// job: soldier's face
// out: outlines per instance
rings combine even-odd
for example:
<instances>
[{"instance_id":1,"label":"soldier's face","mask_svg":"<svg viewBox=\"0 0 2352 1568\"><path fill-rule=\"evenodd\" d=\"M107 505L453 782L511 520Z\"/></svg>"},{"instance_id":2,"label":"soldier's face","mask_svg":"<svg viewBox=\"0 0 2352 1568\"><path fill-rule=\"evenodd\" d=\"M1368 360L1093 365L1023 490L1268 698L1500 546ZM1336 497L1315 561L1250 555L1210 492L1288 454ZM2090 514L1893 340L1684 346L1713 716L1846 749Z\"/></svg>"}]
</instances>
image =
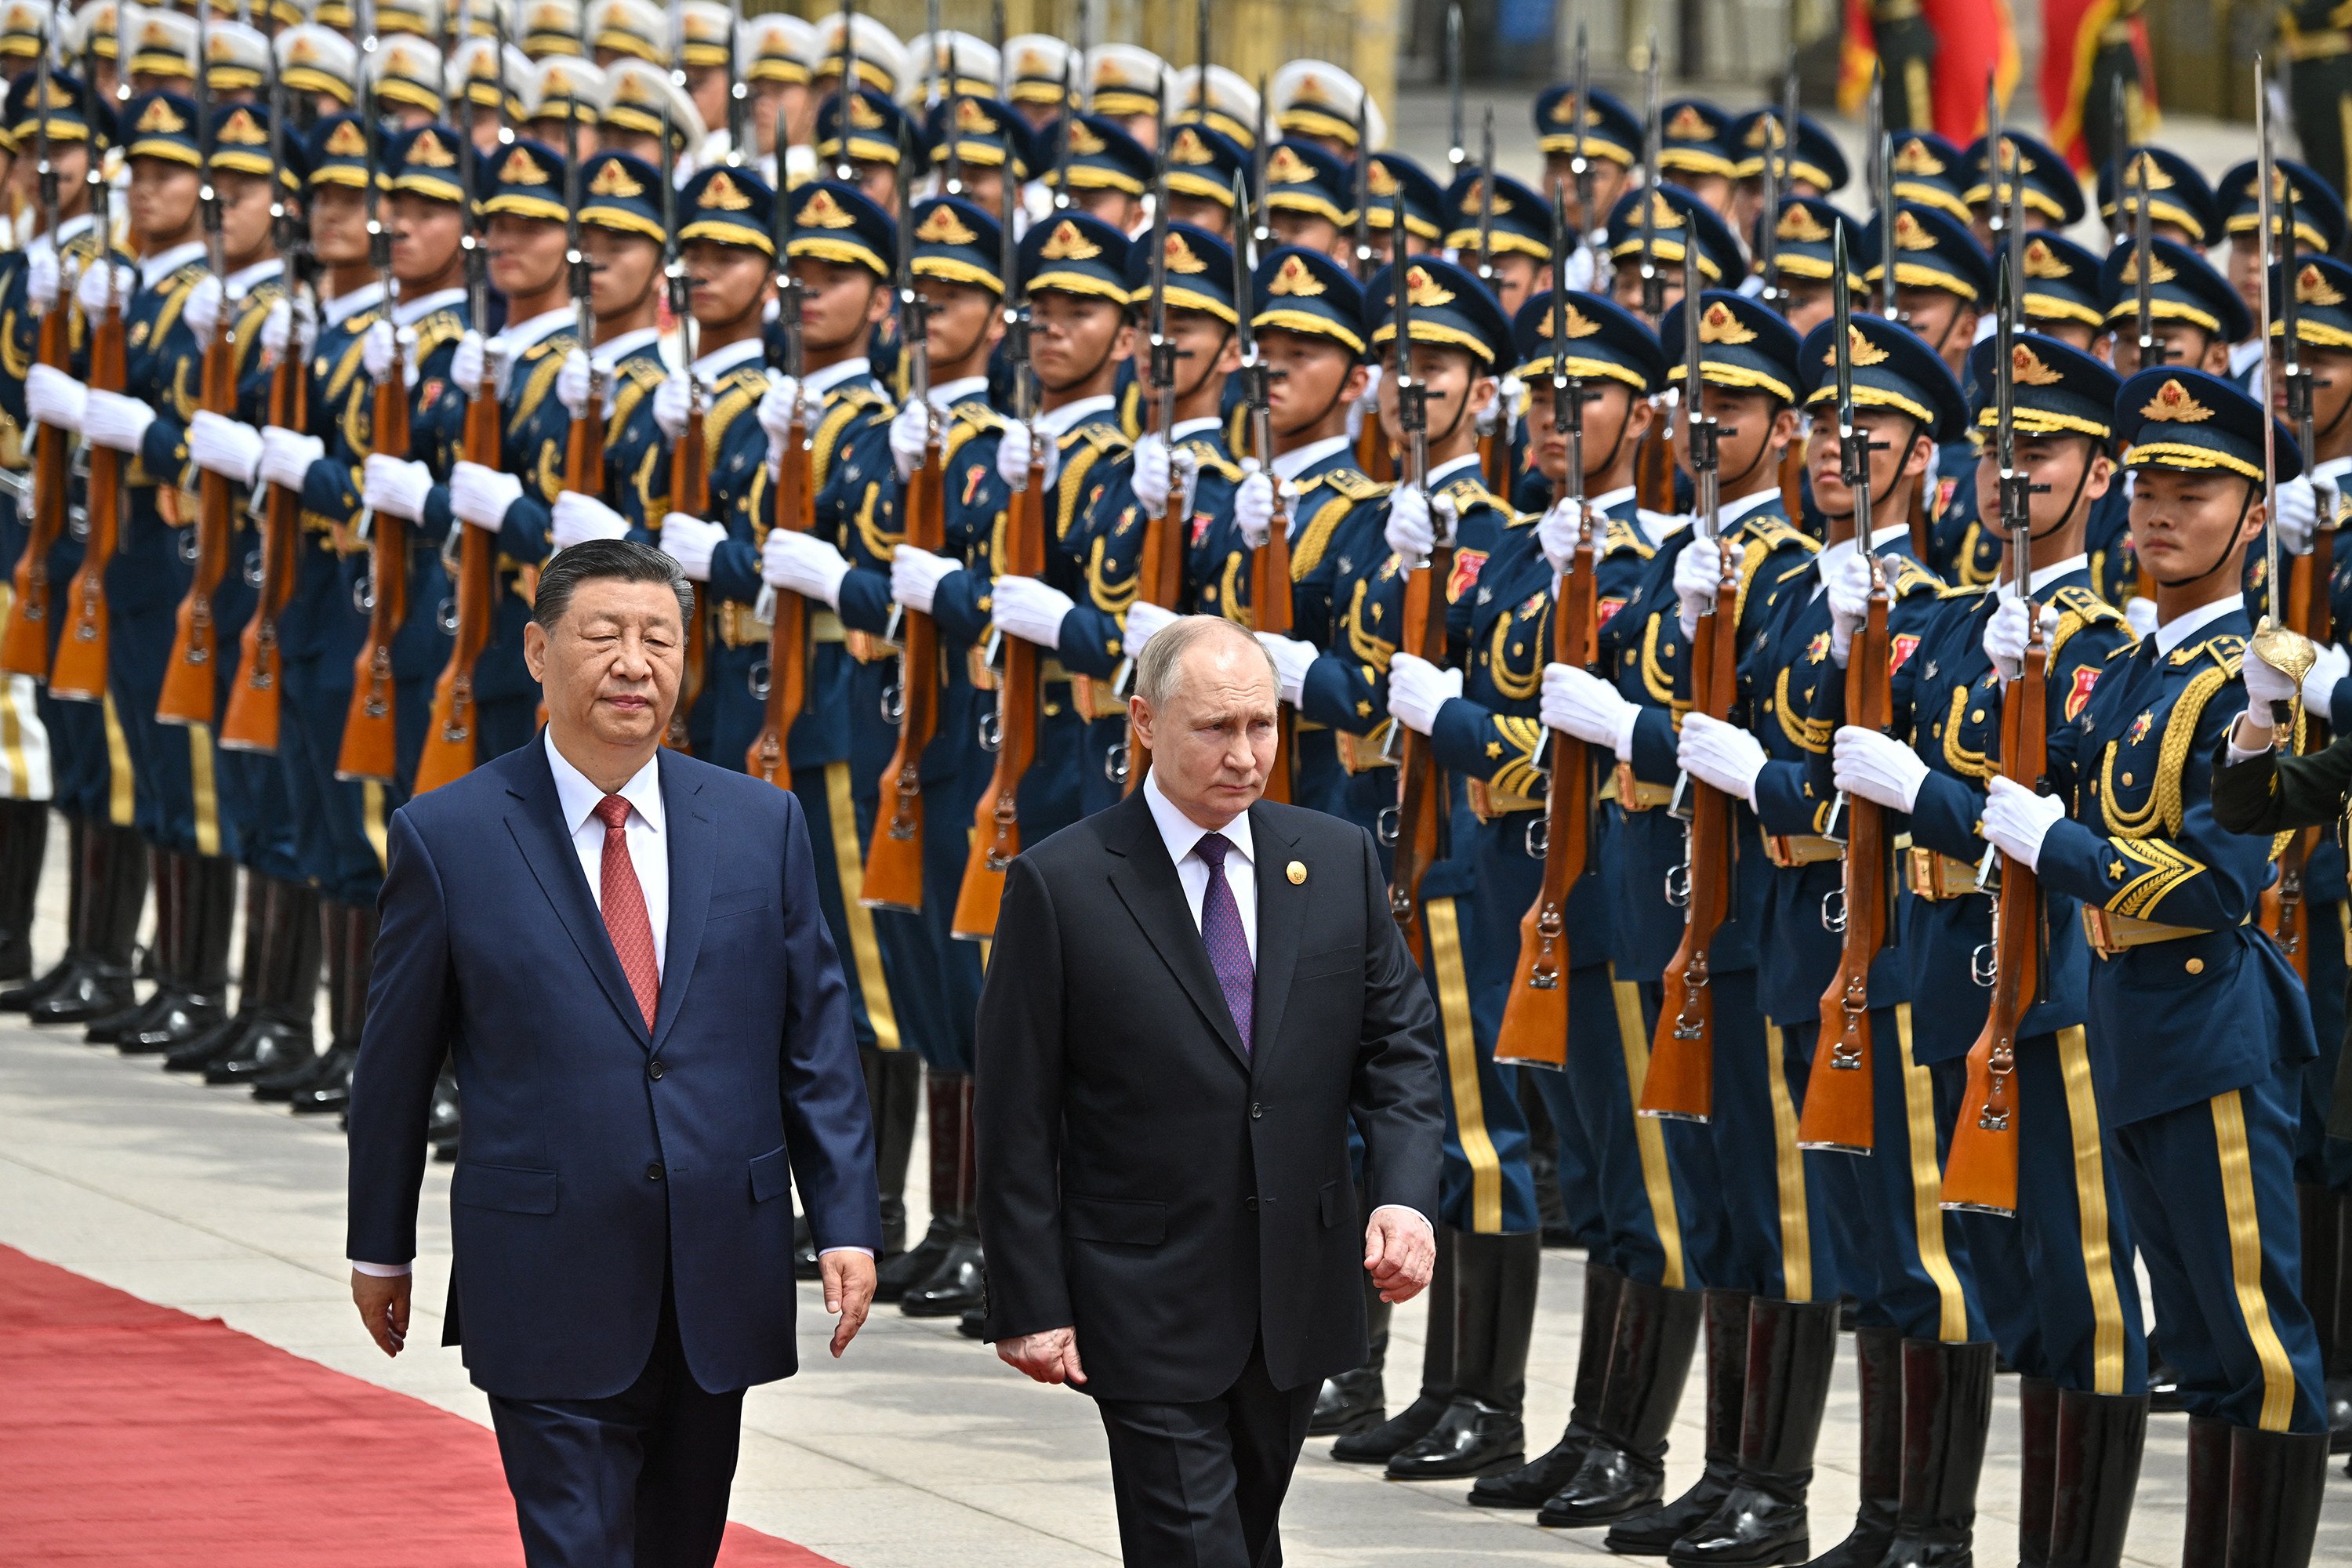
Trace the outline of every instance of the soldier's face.
<instances>
[{"instance_id":1,"label":"soldier's face","mask_svg":"<svg viewBox=\"0 0 2352 1568\"><path fill-rule=\"evenodd\" d=\"M690 310L698 322L720 327L740 321L748 313L762 308L772 282L772 271L766 254L751 247L698 240L688 243L682 257L688 286Z\"/></svg>"},{"instance_id":2,"label":"soldier's face","mask_svg":"<svg viewBox=\"0 0 2352 1568\"><path fill-rule=\"evenodd\" d=\"M1002 168L983 168L965 164L961 174L964 198L993 216L1002 213L1003 194Z\"/></svg>"},{"instance_id":3,"label":"soldier's face","mask_svg":"<svg viewBox=\"0 0 2352 1568\"><path fill-rule=\"evenodd\" d=\"M2099 331L2091 325L2078 321L2028 316L2025 323L2028 329L2057 339L2084 353L2092 353Z\"/></svg>"},{"instance_id":4,"label":"soldier's face","mask_svg":"<svg viewBox=\"0 0 2352 1568\"><path fill-rule=\"evenodd\" d=\"M793 272L801 283L803 333L807 345L823 352L841 349L880 321L887 310L889 293L882 279L867 268L801 257L792 262Z\"/></svg>"},{"instance_id":5,"label":"soldier's face","mask_svg":"<svg viewBox=\"0 0 2352 1568\"><path fill-rule=\"evenodd\" d=\"M368 259L368 247L363 194L356 188L321 184L312 187L308 196L309 227L313 251L325 266L355 266Z\"/></svg>"},{"instance_id":6,"label":"soldier's face","mask_svg":"<svg viewBox=\"0 0 2352 1568\"><path fill-rule=\"evenodd\" d=\"M1431 445L1459 437L1465 430L1475 431L1470 417L1485 408L1496 394L1495 380L1479 373L1472 355L1462 350L1418 342L1411 349L1410 361L1412 376L1425 387L1426 428ZM1403 435L1400 420L1393 353L1382 361L1387 369L1381 381L1377 399L1382 427L1391 443L1402 445Z\"/></svg>"},{"instance_id":7,"label":"soldier's face","mask_svg":"<svg viewBox=\"0 0 2352 1568\"><path fill-rule=\"evenodd\" d=\"M1572 167L1572 153L1546 153L1546 176L1549 189L1555 188L1563 193L1569 223L1581 231L1598 227L1627 188L1628 170L1624 165L1589 153L1587 160L1592 191L1593 214L1588 217L1581 209Z\"/></svg>"},{"instance_id":8,"label":"soldier's face","mask_svg":"<svg viewBox=\"0 0 2352 1568\"><path fill-rule=\"evenodd\" d=\"M2015 437L2015 466L2033 488L2028 507L2036 559L2046 563L2078 552L2089 505L2105 493L2112 480L2113 464L2098 442L2085 436L2021 436ZM1997 528L2000 512L1998 453L1989 440L1978 461L1974 477L1979 515L1988 528Z\"/></svg>"},{"instance_id":9,"label":"soldier's face","mask_svg":"<svg viewBox=\"0 0 2352 1568\"><path fill-rule=\"evenodd\" d=\"M1874 507L1873 529L1885 527L1907 515L1896 508L1907 508L1907 484L1912 477L1924 472L1933 446L1909 416L1892 409L1856 409L1855 426L1870 443L1869 486ZM1834 412L1826 405L1815 409L1807 447L1807 462L1815 501L1826 517L1851 520L1855 510L1855 498L1841 476L1843 449Z\"/></svg>"},{"instance_id":10,"label":"soldier's face","mask_svg":"<svg viewBox=\"0 0 2352 1568\"><path fill-rule=\"evenodd\" d=\"M502 213L492 216L488 225L488 270L491 285L512 300L543 293L562 284L567 247L566 225Z\"/></svg>"},{"instance_id":11,"label":"soldier's face","mask_svg":"<svg viewBox=\"0 0 2352 1568\"><path fill-rule=\"evenodd\" d=\"M1834 311L1833 291L1830 281L1792 279L1783 270L1779 282L1785 294L1782 306L1784 316L1801 340L1822 322L1831 319Z\"/></svg>"},{"instance_id":12,"label":"soldier's face","mask_svg":"<svg viewBox=\"0 0 2352 1568\"><path fill-rule=\"evenodd\" d=\"M894 211L897 204L898 173L896 164L881 162L852 161L853 184L886 212Z\"/></svg>"},{"instance_id":13,"label":"soldier's face","mask_svg":"<svg viewBox=\"0 0 2352 1568\"><path fill-rule=\"evenodd\" d=\"M2263 303L2263 278L2258 234L2252 229L2232 237L2228 254L2225 271L2227 279L2244 305L2250 320L2259 321Z\"/></svg>"},{"instance_id":14,"label":"soldier's face","mask_svg":"<svg viewBox=\"0 0 2352 1568\"><path fill-rule=\"evenodd\" d=\"M1796 437L1797 417L1794 412L1768 392L1723 386L1710 382L1704 384L1700 406L1717 422L1720 481L1727 488L1743 486L1777 463L1780 455ZM1685 470L1690 467L1678 442L1676 455Z\"/></svg>"},{"instance_id":15,"label":"soldier's face","mask_svg":"<svg viewBox=\"0 0 2352 1568\"><path fill-rule=\"evenodd\" d=\"M1033 325L1031 347L1032 362L1041 385L1056 392L1075 388L1107 372L1131 351L1133 336L1121 306L1111 300L1047 289L1032 296Z\"/></svg>"},{"instance_id":16,"label":"soldier's face","mask_svg":"<svg viewBox=\"0 0 2352 1568\"><path fill-rule=\"evenodd\" d=\"M2311 391L2315 439L2321 451L2305 454L2307 462L2336 455L2352 436L2347 428L2347 405L2352 405L2352 351L2315 347L2305 342L2298 354ZM2286 383L2283 354L2274 349L2269 357L2266 381L2273 412L2284 419L2286 414Z\"/></svg>"},{"instance_id":17,"label":"soldier's face","mask_svg":"<svg viewBox=\"0 0 2352 1568\"><path fill-rule=\"evenodd\" d=\"M2188 588L2219 582L2233 585L2238 582L2245 547L2261 534L2267 515L2258 484L2226 470L2183 470L2147 467L2137 471L2129 510L2130 532L2138 562L2162 588Z\"/></svg>"},{"instance_id":18,"label":"soldier's face","mask_svg":"<svg viewBox=\"0 0 2352 1568\"><path fill-rule=\"evenodd\" d=\"M268 177L225 172L216 174L214 183L221 214L224 254L231 264L248 264L259 256L270 239L271 195Z\"/></svg>"},{"instance_id":19,"label":"soldier's face","mask_svg":"<svg viewBox=\"0 0 2352 1568\"><path fill-rule=\"evenodd\" d=\"M662 155L662 139L658 134L626 130L607 125L601 131L600 148L626 153L637 157L658 170Z\"/></svg>"},{"instance_id":20,"label":"soldier's face","mask_svg":"<svg viewBox=\"0 0 2352 1568\"><path fill-rule=\"evenodd\" d=\"M1517 253L1499 253L1491 260L1492 275L1489 285L1507 316L1515 316L1519 308L1535 290L1545 271L1544 264L1533 257ZM1475 268L1477 253L1474 250L1464 253L1463 265Z\"/></svg>"},{"instance_id":21,"label":"soldier's face","mask_svg":"<svg viewBox=\"0 0 2352 1568\"><path fill-rule=\"evenodd\" d=\"M1274 430L1286 436L1314 427L1361 397L1368 374L1352 352L1336 342L1291 332L1273 331L1260 337L1261 353L1269 365L1269 409Z\"/></svg>"},{"instance_id":22,"label":"soldier's face","mask_svg":"<svg viewBox=\"0 0 2352 1568\"><path fill-rule=\"evenodd\" d=\"M729 104L727 73L720 66L690 67L687 71L686 89L707 127L722 128L726 125Z\"/></svg>"},{"instance_id":23,"label":"soldier's face","mask_svg":"<svg viewBox=\"0 0 2352 1568\"><path fill-rule=\"evenodd\" d=\"M1733 182L1727 175L1695 174L1686 170L1681 172L1675 179L1695 195L1708 207L1721 216L1728 216L1732 206Z\"/></svg>"},{"instance_id":24,"label":"soldier's face","mask_svg":"<svg viewBox=\"0 0 2352 1568\"><path fill-rule=\"evenodd\" d=\"M1168 336L1175 342L1178 356L1174 380L1180 397L1190 399L1202 391L1213 378L1221 389L1223 377L1239 367L1239 348L1234 330L1215 317L1202 311L1170 310L1167 319Z\"/></svg>"},{"instance_id":25,"label":"soldier's face","mask_svg":"<svg viewBox=\"0 0 2352 1568\"><path fill-rule=\"evenodd\" d=\"M1104 188L1079 188L1073 192L1075 204L1080 211L1096 217L1126 234L1132 232L1140 216L1141 205L1139 198L1118 190Z\"/></svg>"},{"instance_id":26,"label":"soldier's face","mask_svg":"<svg viewBox=\"0 0 2352 1568\"><path fill-rule=\"evenodd\" d=\"M1682 268L1679 258L1670 262L1661 258L1654 266L1660 287L1660 301L1655 317L1646 308L1639 258L1637 255L1623 258L1612 279L1611 295L1613 300L1654 328L1666 311L1683 298Z\"/></svg>"},{"instance_id":27,"label":"soldier's face","mask_svg":"<svg viewBox=\"0 0 2352 1568\"><path fill-rule=\"evenodd\" d=\"M1278 244L1297 246L1345 260L1344 253L1339 247L1339 231L1338 226L1322 217L1289 211L1275 211L1268 215L1268 226Z\"/></svg>"},{"instance_id":28,"label":"soldier's face","mask_svg":"<svg viewBox=\"0 0 2352 1568\"><path fill-rule=\"evenodd\" d=\"M436 201L415 194L400 193L393 198L392 260L394 276L404 283L425 280L440 276L453 262L458 250L463 230L463 216L457 204Z\"/></svg>"},{"instance_id":29,"label":"soldier's face","mask_svg":"<svg viewBox=\"0 0 2352 1568\"><path fill-rule=\"evenodd\" d=\"M591 298L593 310L600 319L623 315L640 308L649 296L660 267L661 248L656 242L638 236L622 234L598 226L583 226L581 246L591 265Z\"/></svg>"},{"instance_id":30,"label":"soldier's face","mask_svg":"<svg viewBox=\"0 0 2352 1568\"><path fill-rule=\"evenodd\" d=\"M1229 238L1233 214L1227 205L1208 197L1171 193L1168 201L1171 220L1193 225L1223 238Z\"/></svg>"},{"instance_id":31,"label":"soldier's face","mask_svg":"<svg viewBox=\"0 0 2352 1568\"><path fill-rule=\"evenodd\" d=\"M568 151L568 144L575 133L572 128L573 121L560 114L530 121L524 127L524 135L559 152ZM577 121L577 153L580 158L586 159L600 150L601 142L596 126L588 121Z\"/></svg>"},{"instance_id":32,"label":"soldier's face","mask_svg":"<svg viewBox=\"0 0 2352 1568\"><path fill-rule=\"evenodd\" d=\"M2163 364L2200 369L2217 374L2227 373L2230 346L2191 323L2156 317L2152 321L2150 336L2163 348ZM2126 320L2109 339L2111 359L2118 375L2126 379L2142 368L2136 324Z\"/></svg>"},{"instance_id":33,"label":"soldier's face","mask_svg":"<svg viewBox=\"0 0 2352 1568\"><path fill-rule=\"evenodd\" d=\"M1973 342L1978 316L1976 308L1945 289L1898 286L1895 290L1897 306L1910 328L1934 348L1957 374L1962 371Z\"/></svg>"},{"instance_id":34,"label":"soldier's face","mask_svg":"<svg viewBox=\"0 0 2352 1568\"><path fill-rule=\"evenodd\" d=\"M1603 475L1623 461L1655 420L1655 407L1622 383L1588 379L1582 383L1582 462L1586 478ZM1571 458L1570 421L1561 419L1549 375L1538 375L1528 383L1529 396L1527 416L1529 439L1536 445L1538 468L1547 479L1559 483L1568 479ZM1580 387L1572 381L1564 390L1567 398L1578 396Z\"/></svg>"},{"instance_id":35,"label":"soldier's face","mask_svg":"<svg viewBox=\"0 0 2352 1568\"><path fill-rule=\"evenodd\" d=\"M131 160L129 202L133 230L143 238L165 238L184 233L194 221L201 181L194 166L149 156Z\"/></svg>"},{"instance_id":36,"label":"soldier's face","mask_svg":"<svg viewBox=\"0 0 2352 1568\"><path fill-rule=\"evenodd\" d=\"M921 279L919 289L930 304L926 337L935 378L955 366L958 374L979 374L986 353L1003 334L999 296L993 290L935 279Z\"/></svg>"}]
</instances>

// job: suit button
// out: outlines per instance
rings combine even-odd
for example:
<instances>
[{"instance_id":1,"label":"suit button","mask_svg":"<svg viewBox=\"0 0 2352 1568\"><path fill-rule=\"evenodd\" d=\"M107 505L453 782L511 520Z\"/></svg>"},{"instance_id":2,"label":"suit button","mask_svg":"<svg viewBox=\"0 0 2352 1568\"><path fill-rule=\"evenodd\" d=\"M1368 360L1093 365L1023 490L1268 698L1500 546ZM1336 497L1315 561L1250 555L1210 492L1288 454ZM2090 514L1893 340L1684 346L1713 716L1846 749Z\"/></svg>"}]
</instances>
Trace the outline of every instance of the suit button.
<instances>
[{"instance_id":1,"label":"suit button","mask_svg":"<svg viewBox=\"0 0 2352 1568\"><path fill-rule=\"evenodd\" d=\"M1245 1209L1254 1212L1259 1208L1259 1200L1255 1195L1245 1198Z\"/></svg>"},{"instance_id":2,"label":"suit button","mask_svg":"<svg viewBox=\"0 0 2352 1568\"><path fill-rule=\"evenodd\" d=\"M658 1059L654 1059L649 1063L648 1071L649 1078L654 1080L658 1080L663 1078L666 1070L664 1064Z\"/></svg>"},{"instance_id":3,"label":"suit button","mask_svg":"<svg viewBox=\"0 0 2352 1568\"><path fill-rule=\"evenodd\" d=\"M665 1172L663 1164L659 1162L648 1163L646 1172L646 1177L649 1181L658 1182L664 1179Z\"/></svg>"},{"instance_id":4,"label":"suit button","mask_svg":"<svg viewBox=\"0 0 2352 1568\"><path fill-rule=\"evenodd\" d=\"M1250 1115L1253 1120L1263 1118L1263 1107L1261 1103L1253 1102L1250 1109Z\"/></svg>"}]
</instances>

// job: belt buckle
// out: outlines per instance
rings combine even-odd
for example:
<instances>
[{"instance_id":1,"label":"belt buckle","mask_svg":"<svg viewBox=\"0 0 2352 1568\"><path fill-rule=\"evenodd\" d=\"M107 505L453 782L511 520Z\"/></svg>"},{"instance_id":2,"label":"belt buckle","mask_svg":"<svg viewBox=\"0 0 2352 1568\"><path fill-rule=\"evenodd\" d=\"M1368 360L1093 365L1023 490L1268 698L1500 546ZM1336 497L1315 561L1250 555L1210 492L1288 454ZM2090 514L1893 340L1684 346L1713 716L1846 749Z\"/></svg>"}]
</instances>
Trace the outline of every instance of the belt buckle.
<instances>
[{"instance_id":1,"label":"belt buckle","mask_svg":"<svg viewBox=\"0 0 2352 1568\"><path fill-rule=\"evenodd\" d=\"M2104 958L2112 958L2126 951L2126 944L2116 940L2116 931L2108 910L2087 903L2081 906L2080 911L2087 943L2093 951Z\"/></svg>"},{"instance_id":2,"label":"belt buckle","mask_svg":"<svg viewBox=\"0 0 2352 1568\"><path fill-rule=\"evenodd\" d=\"M1639 783L1630 762L1621 760L1615 764L1616 801L1621 810L1627 813L1644 812L1654 809L1653 805L1642 801Z\"/></svg>"}]
</instances>

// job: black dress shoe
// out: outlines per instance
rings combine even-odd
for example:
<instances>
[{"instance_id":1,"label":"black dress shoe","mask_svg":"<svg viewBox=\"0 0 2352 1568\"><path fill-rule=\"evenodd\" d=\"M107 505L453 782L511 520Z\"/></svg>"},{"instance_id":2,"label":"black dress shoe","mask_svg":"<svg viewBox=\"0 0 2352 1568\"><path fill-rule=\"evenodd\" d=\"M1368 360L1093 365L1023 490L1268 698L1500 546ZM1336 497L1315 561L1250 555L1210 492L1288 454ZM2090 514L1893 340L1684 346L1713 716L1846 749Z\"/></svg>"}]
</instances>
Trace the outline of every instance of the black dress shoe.
<instances>
[{"instance_id":1,"label":"black dress shoe","mask_svg":"<svg viewBox=\"0 0 2352 1568\"><path fill-rule=\"evenodd\" d=\"M1327 1379L1321 1386L1309 1420L1308 1436L1339 1436L1377 1426L1385 1419L1384 1390L1381 1373L1377 1367L1362 1367Z\"/></svg>"},{"instance_id":2,"label":"black dress shoe","mask_svg":"<svg viewBox=\"0 0 2352 1568\"><path fill-rule=\"evenodd\" d=\"M986 1315L984 1307L976 1306L963 1311L959 1318L958 1331L961 1336L975 1341L982 1342L986 1341Z\"/></svg>"},{"instance_id":3,"label":"black dress shoe","mask_svg":"<svg viewBox=\"0 0 2352 1568\"><path fill-rule=\"evenodd\" d=\"M24 984L0 989L0 1012L26 1013L37 1003L69 984L78 973L91 966L94 961L76 949L69 948L60 961L37 977Z\"/></svg>"},{"instance_id":4,"label":"black dress shoe","mask_svg":"<svg viewBox=\"0 0 2352 1568\"><path fill-rule=\"evenodd\" d=\"M163 1052L163 1067L169 1072L201 1072L217 1061L250 1050L254 1034L267 1026L268 1020L258 1014L250 1016L232 1016L205 1031Z\"/></svg>"},{"instance_id":5,"label":"black dress shoe","mask_svg":"<svg viewBox=\"0 0 2352 1568\"><path fill-rule=\"evenodd\" d=\"M86 1026L85 1038L88 1043L121 1046L134 1034L148 1027L173 1005L178 994L169 981L158 984L144 1001L94 1017Z\"/></svg>"},{"instance_id":6,"label":"black dress shoe","mask_svg":"<svg viewBox=\"0 0 2352 1568\"><path fill-rule=\"evenodd\" d=\"M81 966L62 979L58 985L26 1009L28 1020L37 1026L87 1025L93 1019L123 1012L135 1003L135 993L127 969L92 963Z\"/></svg>"},{"instance_id":7,"label":"black dress shoe","mask_svg":"<svg viewBox=\"0 0 2352 1568\"><path fill-rule=\"evenodd\" d=\"M1376 1426L1339 1438L1331 1450L1331 1458L1341 1463L1382 1464L1432 1431L1446 1409L1449 1401L1445 1396L1423 1394L1404 1410Z\"/></svg>"},{"instance_id":8,"label":"black dress shoe","mask_svg":"<svg viewBox=\"0 0 2352 1568\"><path fill-rule=\"evenodd\" d=\"M885 1259L877 1266L876 1300L885 1302L899 1301L908 1289L925 1281L937 1271L957 1230L952 1220L934 1215L924 1239L914 1247Z\"/></svg>"},{"instance_id":9,"label":"black dress shoe","mask_svg":"<svg viewBox=\"0 0 2352 1568\"><path fill-rule=\"evenodd\" d=\"M1612 1523L1654 1509L1663 1499L1664 1464L1598 1438L1589 1448L1580 1469L1561 1491L1547 1500L1536 1518L1539 1525L1551 1528L1582 1528Z\"/></svg>"},{"instance_id":10,"label":"black dress shoe","mask_svg":"<svg viewBox=\"0 0 2352 1568\"><path fill-rule=\"evenodd\" d=\"M940 1263L929 1277L903 1294L898 1304L904 1315L919 1318L956 1317L984 1303L985 1263L977 1231L960 1226Z\"/></svg>"},{"instance_id":11,"label":"black dress shoe","mask_svg":"<svg viewBox=\"0 0 2352 1568\"><path fill-rule=\"evenodd\" d=\"M1428 1434L1389 1458L1385 1474L1391 1480L1427 1480L1468 1479L1517 1467L1524 1462L1524 1430L1518 1415L1467 1394L1455 1394Z\"/></svg>"},{"instance_id":12,"label":"black dress shoe","mask_svg":"<svg viewBox=\"0 0 2352 1568\"><path fill-rule=\"evenodd\" d=\"M152 1012L144 1023L127 1032L116 1042L124 1055L163 1052L212 1030L228 1016L220 994L199 995L175 991L163 1007Z\"/></svg>"},{"instance_id":13,"label":"black dress shoe","mask_svg":"<svg viewBox=\"0 0 2352 1568\"><path fill-rule=\"evenodd\" d=\"M293 1090L289 1097L289 1107L296 1115L343 1112L349 1106L351 1079L358 1053L355 1047L335 1046L318 1058L319 1066L313 1080L306 1087Z\"/></svg>"},{"instance_id":14,"label":"black dress shoe","mask_svg":"<svg viewBox=\"0 0 2352 1568\"><path fill-rule=\"evenodd\" d=\"M1475 1506L1502 1509L1538 1510L1576 1474L1592 1440L1591 1434L1571 1424L1555 1447L1517 1468L1480 1479L1475 1483L1467 1500Z\"/></svg>"},{"instance_id":15,"label":"black dress shoe","mask_svg":"<svg viewBox=\"0 0 2352 1568\"><path fill-rule=\"evenodd\" d=\"M331 1074L335 1065L335 1053L344 1047L331 1047L328 1053L310 1055L306 1059L293 1061L278 1072L251 1080L254 1099L266 1103L287 1103L296 1094L311 1087Z\"/></svg>"},{"instance_id":16,"label":"black dress shoe","mask_svg":"<svg viewBox=\"0 0 2352 1568\"><path fill-rule=\"evenodd\" d=\"M1743 1476L1706 1521L1673 1544L1665 1555L1670 1568L1766 1568L1806 1563L1811 1555L1806 1493L1811 1472L1801 1478Z\"/></svg>"},{"instance_id":17,"label":"black dress shoe","mask_svg":"<svg viewBox=\"0 0 2352 1568\"><path fill-rule=\"evenodd\" d=\"M310 1031L299 1031L272 1020L264 1020L262 1026L247 1035L245 1049L221 1057L206 1066L203 1074L206 1084L248 1087L265 1078L276 1076L298 1066L307 1066L316 1059L316 1047Z\"/></svg>"}]
</instances>

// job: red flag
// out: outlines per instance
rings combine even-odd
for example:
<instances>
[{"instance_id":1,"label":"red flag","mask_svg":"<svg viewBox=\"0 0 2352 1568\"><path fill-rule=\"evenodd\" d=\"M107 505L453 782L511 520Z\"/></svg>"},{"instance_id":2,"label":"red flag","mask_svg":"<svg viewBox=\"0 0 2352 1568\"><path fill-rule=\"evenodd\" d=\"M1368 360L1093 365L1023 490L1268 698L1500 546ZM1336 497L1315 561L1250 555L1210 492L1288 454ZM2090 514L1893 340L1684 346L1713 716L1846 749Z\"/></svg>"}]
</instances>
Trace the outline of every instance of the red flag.
<instances>
[{"instance_id":1,"label":"red flag","mask_svg":"<svg viewBox=\"0 0 2352 1568\"><path fill-rule=\"evenodd\" d=\"M1966 146L1985 133L1984 85L1990 72L2005 112L2021 68L2008 0L1922 0L1922 15L1937 35L1937 54L1929 74L1934 131L1958 145ZM1839 101L1843 112L1857 118L1864 113L1873 67L1877 58L1867 0L1845 0L1845 29L1840 66ZM1905 90L1902 83L1889 83L1894 91Z\"/></svg>"},{"instance_id":2,"label":"red flag","mask_svg":"<svg viewBox=\"0 0 2352 1568\"><path fill-rule=\"evenodd\" d=\"M2041 73L2041 89L2050 129L2049 142L2079 173L2089 170L2089 154L2084 126L2087 115L2109 113L2107 103L2089 104L2094 63L2107 30L2114 26L2121 7L2116 0L2043 0L2044 50ZM2125 23L2137 67L2138 83L2126 86L2127 134L2136 144L2155 133L2158 119L2155 101L2153 60L2145 19L2135 12Z\"/></svg>"}]
</instances>

